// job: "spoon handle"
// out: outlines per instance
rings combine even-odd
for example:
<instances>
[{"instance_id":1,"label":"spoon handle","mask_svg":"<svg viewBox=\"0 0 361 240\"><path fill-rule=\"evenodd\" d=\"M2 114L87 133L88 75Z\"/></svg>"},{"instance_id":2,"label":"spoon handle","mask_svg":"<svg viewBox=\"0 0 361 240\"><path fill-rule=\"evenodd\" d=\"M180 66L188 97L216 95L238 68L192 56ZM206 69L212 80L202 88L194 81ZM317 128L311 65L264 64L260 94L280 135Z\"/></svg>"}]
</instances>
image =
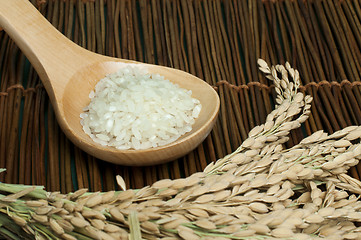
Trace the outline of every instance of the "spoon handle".
<instances>
[{"instance_id":1,"label":"spoon handle","mask_svg":"<svg viewBox=\"0 0 361 240\"><path fill-rule=\"evenodd\" d=\"M64 88L71 77L87 58L88 52L74 43L63 35L47 21L37 9L27 0L0 0L0 27L4 29L26 56L35 68L50 96L54 101ZM56 93L53 92L56 88Z\"/></svg>"}]
</instances>

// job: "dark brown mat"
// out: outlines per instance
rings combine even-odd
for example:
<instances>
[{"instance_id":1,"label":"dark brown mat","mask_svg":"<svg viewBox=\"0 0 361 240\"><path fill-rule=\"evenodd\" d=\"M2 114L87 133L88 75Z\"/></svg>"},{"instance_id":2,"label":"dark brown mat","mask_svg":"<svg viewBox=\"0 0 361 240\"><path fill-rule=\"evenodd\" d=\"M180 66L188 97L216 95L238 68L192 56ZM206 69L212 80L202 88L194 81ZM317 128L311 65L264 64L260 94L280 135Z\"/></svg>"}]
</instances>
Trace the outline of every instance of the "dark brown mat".
<instances>
[{"instance_id":1,"label":"dark brown mat","mask_svg":"<svg viewBox=\"0 0 361 240\"><path fill-rule=\"evenodd\" d=\"M359 1L328 1L324 0L304 1L182 0L102 0L90 1L51 0L47 1L32 1L54 26L79 45L98 53L178 68L198 76L216 88L221 98L220 116L214 129L208 138L194 151L182 158L167 164L149 167L125 167L106 163L84 153L68 141L58 126L46 93L33 69L21 52L4 32L0 32L0 167L7 167L7 173L0 176L2 182L45 185L48 191L68 192L78 188L87 187L92 191L117 189L114 177L118 174L123 177L130 188L138 188L163 178L179 178L201 170L209 163L235 150L242 142L251 128L263 122L273 106L273 87L257 69L257 59L262 58L271 64L282 64L286 61L299 70L303 85L301 90L313 96L312 115L302 128L292 133L289 146L320 128L330 133L350 125L361 125L361 94L360 90L361 56L361 9ZM359 165L350 171L350 175L359 179L361 169Z\"/></svg>"}]
</instances>

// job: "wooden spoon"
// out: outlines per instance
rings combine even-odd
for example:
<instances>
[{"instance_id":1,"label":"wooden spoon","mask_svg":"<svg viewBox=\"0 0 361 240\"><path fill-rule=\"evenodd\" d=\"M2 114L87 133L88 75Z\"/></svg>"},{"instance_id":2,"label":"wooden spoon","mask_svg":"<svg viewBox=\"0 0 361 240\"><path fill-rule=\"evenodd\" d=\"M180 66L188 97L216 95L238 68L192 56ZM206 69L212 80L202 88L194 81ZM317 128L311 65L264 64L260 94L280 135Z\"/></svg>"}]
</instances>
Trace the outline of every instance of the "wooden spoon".
<instances>
[{"instance_id":1,"label":"wooden spoon","mask_svg":"<svg viewBox=\"0 0 361 240\"><path fill-rule=\"evenodd\" d=\"M71 141L85 151L98 158L117 164L137 166L158 164L178 158L186 154L198 146L210 132L216 120L220 104L219 97L212 87L202 80L192 75L182 71L170 68L103 56L89 51L77 45L64 36L51 25L36 9L28 0L0 0L0 27L5 30L27 57L36 70L42 81L51 101L61 128ZM192 90L192 96L200 100L202 107L201 113L192 126L193 130L181 137L177 141L165 146L143 150L119 150L115 148L102 146L94 142L82 129L80 122L80 114L83 108L90 103L89 94L94 88L97 82L107 74L114 72L126 64L138 64L148 69L152 73L158 73L183 88Z\"/></svg>"}]
</instances>

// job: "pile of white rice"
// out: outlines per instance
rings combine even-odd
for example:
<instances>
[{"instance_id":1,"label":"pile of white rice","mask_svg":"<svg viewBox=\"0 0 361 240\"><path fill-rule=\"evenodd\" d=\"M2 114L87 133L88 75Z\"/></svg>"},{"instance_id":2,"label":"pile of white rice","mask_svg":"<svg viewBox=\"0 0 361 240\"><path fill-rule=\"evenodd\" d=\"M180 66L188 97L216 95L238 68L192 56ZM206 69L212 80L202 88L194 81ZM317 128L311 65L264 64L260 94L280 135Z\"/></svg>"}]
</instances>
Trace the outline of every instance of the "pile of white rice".
<instances>
[{"instance_id":1,"label":"pile of white rice","mask_svg":"<svg viewBox=\"0 0 361 240\"><path fill-rule=\"evenodd\" d=\"M91 100L89 105L84 108L84 113L80 113L81 123L84 131L96 142L102 145L112 146L122 150L129 149L145 149L165 145L175 141L182 135L192 130L192 125L202 109L199 100L191 97L192 92L179 87L158 74L150 74L145 70L139 67L133 66L128 66L101 79L89 96Z\"/></svg>"}]
</instances>

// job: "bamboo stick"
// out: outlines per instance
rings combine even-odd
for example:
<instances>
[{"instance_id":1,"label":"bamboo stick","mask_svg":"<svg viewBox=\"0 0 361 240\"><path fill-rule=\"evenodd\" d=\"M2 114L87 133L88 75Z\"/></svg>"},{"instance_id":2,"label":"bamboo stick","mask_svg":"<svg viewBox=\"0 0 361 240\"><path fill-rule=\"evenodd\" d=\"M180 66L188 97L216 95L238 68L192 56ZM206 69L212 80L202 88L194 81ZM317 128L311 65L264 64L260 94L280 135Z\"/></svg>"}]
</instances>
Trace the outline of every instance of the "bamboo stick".
<instances>
[{"instance_id":1,"label":"bamboo stick","mask_svg":"<svg viewBox=\"0 0 361 240\"><path fill-rule=\"evenodd\" d=\"M31 141L33 140L30 131L31 126L33 125L32 122L35 117L32 113L33 113L34 109L32 108L34 104L33 101L35 100L34 98L35 88L34 91L26 91L24 94L24 103L22 123L21 131L20 135L21 139L20 139L19 162L19 169L23 169L25 171L19 171L19 175L18 182L23 184L27 183L28 184L32 183L30 181L31 165L29 168L29 163L31 164L30 157L28 159L29 152L27 148L32 147ZM34 78L34 76L31 71L29 75L28 84L28 88L33 87L31 83Z\"/></svg>"},{"instance_id":2,"label":"bamboo stick","mask_svg":"<svg viewBox=\"0 0 361 240\"><path fill-rule=\"evenodd\" d=\"M168 42L170 51L169 55L172 60L171 62L173 63L172 67L179 69L180 69L180 67L178 49L177 39L175 31L175 19L173 19L174 15L172 9L174 8L170 5L175 2L173 1L166 1L165 4L166 9L165 10L167 17L168 22L167 25L169 32L169 42Z\"/></svg>"},{"instance_id":3,"label":"bamboo stick","mask_svg":"<svg viewBox=\"0 0 361 240\"><path fill-rule=\"evenodd\" d=\"M77 18L79 23L80 35L80 46L86 48L86 36L85 29L86 23L85 25L86 18L85 14L84 3L81 1L77 1L76 6ZM62 24L60 24L59 27L60 29L62 26ZM60 16L64 16L64 14L60 14ZM62 23L62 21L59 22Z\"/></svg>"},{"instance_id":4,"label":"bamboo stick","mask_svg":"<svg viewBox=\"0 0 361 240\"><path fill-rule=\"evenodd\" d=\"M156 53L157 64L162 65L164 66L166 61L165 62L165 57L163 51L162 43L161 39L161 35L164 35L160 28L161 22L159 18L158 9L158 7L159 1L155 0L151 0L152 17L154 30L155 34L154 35L155 39Z\"/></svg>"},{"instance_id":5,"label":"bamboo stick","mask_svg":"<svg viewBox=\"0 0 361 240\"><path fill-rule=\"evenodd\" d=\"M37 97L36 101L39 105L39 113L35 110L35 116L33 124L34 124L34 141L37 148L34 158L32 162L32 175L34 179L34 184L45 186L46 185L45 162L45 145L46 141L45 122L45 90L40 87L37 90ZM35 120L39 119L39 121Z\"/></svg>"},{"instance_id":6,"label":"bamboo stick","mask_svg":"<svg viewBox=\"0 0 361 240\"><path fill-rule=\"evenodd\" d=\"M209 75L207 73L208 71L205 70L205 80L210 84L215 85L217 81L217 78L214 65L212 58L211 48L210 45L212 44L209 37L206 24L205 16L202 10L202 6L201 5L200 0L196 0L196 8L197 12L196 17L196 21L198 18L198 25L201 27L197 28L198 32L198 37L199 39L202 43L200 47L202 61L206 67L206 68L210 68L209 69ZM203 46L204 48L205 54L201 52L203 52ZM207 80L207 76L208 76L209 80Z\"/></svg>"},{"instance_id":7,"label":"bamboo stick","mask_svg":"<svg viewBox=\"0 0 361 240\"><path fill-rule=\"evenodd\" d=\"M184 29L182 29L183 24L183 20L182 15L177 13L180 13L180 4L178 0L174 0L173 3L172 9L173 27L175 36L176 44L176 52L178 56L179 65L179 69L183 70L184 72L185 68L185 62L187 62L186 56L184 48L184 44L182 40L183 38L184 33ZM179 27L181 29L178 31Z\"/></svg>"}]
</instances>

